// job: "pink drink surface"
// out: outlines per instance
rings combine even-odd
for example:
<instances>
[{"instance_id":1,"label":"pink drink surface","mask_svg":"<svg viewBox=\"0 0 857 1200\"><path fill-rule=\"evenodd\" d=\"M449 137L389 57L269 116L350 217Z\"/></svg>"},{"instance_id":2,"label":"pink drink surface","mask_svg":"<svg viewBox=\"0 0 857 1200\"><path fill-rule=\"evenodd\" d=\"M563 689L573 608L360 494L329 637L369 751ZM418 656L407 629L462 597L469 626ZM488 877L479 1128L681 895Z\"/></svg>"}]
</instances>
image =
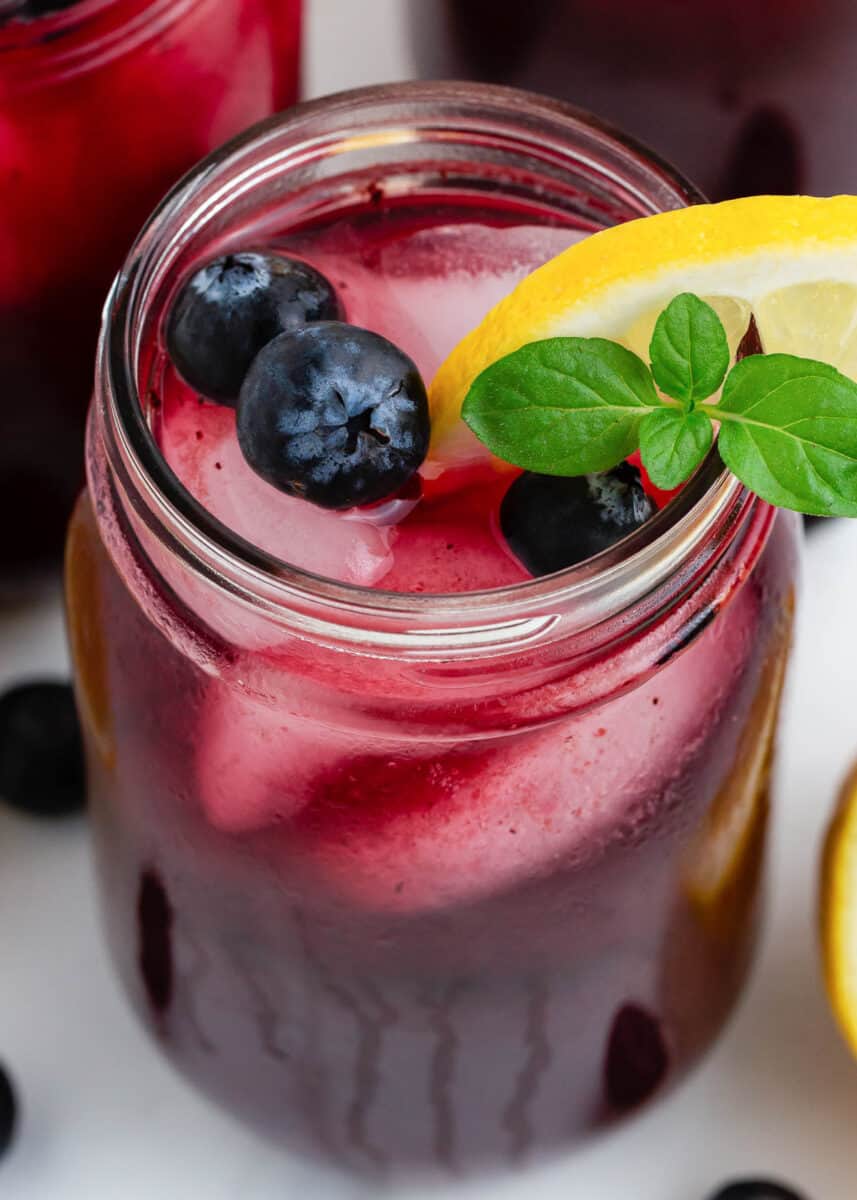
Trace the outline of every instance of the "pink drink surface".
<instances>
[{"instance_id":1,"label":"pink drink surface","mask_svg":"<svg viewBox=\"0 0 857 1200\"><path fill-rule=\"evenodd\" d=\"M279 492L246 466L236 441L234 410L200 401L163 359L156 369L156 386L162 401L156 429L163 456L195 497L227 526L275 556L308 571L353 584L402 592L462 592L514 584L530 576L507 548L497 524L498 505L513 476L484 467L447 479L442 457L426 463L419 479L399 496L379 505L343 514L327 511ZM361 231L347 222L277 243L281 249L312 264L334 283L346 309L346 320L386 336L413 358L427 383L448 353L522 278L583 236L576 230L529 226L501 228L476 223L403 230L395 219Z\"/></svg>"},{"instance_id":2,"label":"pink drink surface","mask_svg":"<svg viewBox=\"0 0 857 1200\"><path fill-rule=\"evenodd\" d=\"M136 1009L177 1064L211 1094L277 1139L353 1169L380 1173L416 1165L456 1171L554 1149L631 1110L679 1077L715 1037L740 988L753 948L768 809L768 772L790 624L795 522L761 507L710 571L650 620L555 642L541 637L485 657L401 653L319 637L276 620L194 576L137 528L104 481L104 452L93 442L92 483L98 511L86 499L73 522L67 568L71 637L86 736L99 867L114 955ZM283 496L247 471L236 449L233 413L198 401L154 351L155 430L169 462L206 507L246 537L298 565L374 587L465 590L524 578L495 531L498 496L508 483L479 468L471 478L425 478L423 499L405 495L383 525L364 514L336 515ZM572 231L489 228L462 220L419 232L382 217L283 240L342 287L349 316L396 339L429 377L442 356L517 278L577 235Z\"/></svg>"}]
</instances>

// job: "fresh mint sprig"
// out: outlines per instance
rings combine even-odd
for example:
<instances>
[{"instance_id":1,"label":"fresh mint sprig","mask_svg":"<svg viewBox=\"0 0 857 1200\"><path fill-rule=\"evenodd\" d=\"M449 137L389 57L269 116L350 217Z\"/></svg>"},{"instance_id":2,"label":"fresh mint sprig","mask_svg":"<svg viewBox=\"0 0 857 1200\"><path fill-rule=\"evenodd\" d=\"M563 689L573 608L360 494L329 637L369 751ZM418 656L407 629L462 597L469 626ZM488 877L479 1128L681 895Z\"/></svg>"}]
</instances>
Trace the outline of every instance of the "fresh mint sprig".
<instances>
[{"instance_id":1,"label":"fresh mint sprig","mask_svg":"<svg viewBox=\"0 0 857 1200\"><path fill-rule=\"evenodd\" d=\"M704 458L711 446L713 438L713 425L708 413L697 409L690 412L664 407L652 412L641 424L639 442L642 460L650 477L657 487L664 490L672 490L681 485Z\"/></svg>"},{"instance_id":2,"label":"fresh mint sprig","mask_svg":"<svg viewBox=\"0 0 857 1200\"><path fill-rule=\"evenodd\" d=\"M619 343L599 338L554 338L528 344L490 366L473 382L463 405L463 419L494 455L525 469L551 475L579 475L612 468L639 448L644 466L655 486L669 491L687 480L708 453L719 423L718 447L724 463L750 490L774 505L820 516L857 516L857 384L829 364L783 354L751 355L731 366L727 335L715 310L690 292L674 298L657 319L649 349L651 366Z\"/></svg>"}]
</instances>

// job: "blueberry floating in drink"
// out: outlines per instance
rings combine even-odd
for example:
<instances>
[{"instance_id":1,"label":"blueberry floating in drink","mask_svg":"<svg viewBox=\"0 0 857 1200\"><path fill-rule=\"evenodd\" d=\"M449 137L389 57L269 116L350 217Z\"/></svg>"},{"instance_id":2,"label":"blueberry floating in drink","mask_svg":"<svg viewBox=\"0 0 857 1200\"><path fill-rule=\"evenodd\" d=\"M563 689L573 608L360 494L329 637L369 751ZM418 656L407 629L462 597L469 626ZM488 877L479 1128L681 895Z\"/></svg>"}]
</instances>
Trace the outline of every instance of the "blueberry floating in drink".
<instances>
[{"instance_id":1,"label":"blueberry floating in drink","mask_svg":"<svg viewBox=\"0 0 857 1200\"><path fill-rule=\"evenodd\" d=\"M335 320L341 316L341 304L331 284L322 274L304 262L273 253L238 252L215 259L196 271L182 288L172 308L166 333L170 356L185 380L206 398L234 406L245 377L256 355L279 334L312 321Z\"/></svg>"},{"instance_id":2,"label":"blueberry floating in drink","mask_svg":"<svg viewBox=\"0 0 857 1200\"><path fill-rule=\"evenodd\" d=\"M242 386L238 408L237 438L245 459L257 473L280 490L326 508L341 509L370 504L390 496L417 472L428 450L430 428L426 388L413 361L388 340L366 330L338 322L320 322L280 335L257 356Z\"/></svg>"},{"instance_id":3,"label":"blueberry floating in drink","mask_svg":"<svg viewBox=\"0 0 857 1200\"><path fill-rule=\"evenodd\" d=\"M500 527L512 551L534 576L546 575L566 568L598 554L642 526L655 512L655 505L643 489L639 471L627 463L605 472L569 477L539 475L526 472L517 478L506 493L500 508Z\"/></svg>"}]
</instances>

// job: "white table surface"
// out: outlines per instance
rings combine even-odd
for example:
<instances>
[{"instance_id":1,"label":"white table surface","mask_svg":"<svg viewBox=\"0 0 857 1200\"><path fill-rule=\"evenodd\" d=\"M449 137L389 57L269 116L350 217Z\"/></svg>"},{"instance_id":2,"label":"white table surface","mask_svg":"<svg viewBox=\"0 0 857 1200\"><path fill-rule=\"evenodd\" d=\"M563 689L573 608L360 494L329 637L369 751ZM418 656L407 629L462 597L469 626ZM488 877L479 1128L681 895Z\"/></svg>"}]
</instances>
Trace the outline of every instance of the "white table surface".
<instances>
[{"instance_id":1,"label":"white table surface","mask_svg":"<svg viewBox=\"0 0 857 1200\"><path fill-rule=\"evenodd\" d=\"M725 1176L774 1172L804 1187L812 1200L852 1200L857 1192L857 1073L834 1029L821 988L814 925L818 845L839 782L857 749L857 526L842 522L823 527L809 541L795 657L782 740L768 921L759 963L739 1012L702 1068L668 1100L587 1149L520 1175L433 1190L441 1200L489 1195L496 1200L702 1200ZM17 1076L24 1116L13 1152L0 1166L0 1200L355 1200L378 1195L377 1188L325 1173L261 1143L197 1096L155 1053L127 1011L110 971L97 925L84 822L40 824L0 810L0 1056ZM410 0L310 0L307 89L310 94L411 73L404 20ZM67 665L56 593L16 610L0 611L0 686L28 675L63 674ZM417 1200L422 1192L398 1189L397 1200Z\"/></svg>"}]
</instances>

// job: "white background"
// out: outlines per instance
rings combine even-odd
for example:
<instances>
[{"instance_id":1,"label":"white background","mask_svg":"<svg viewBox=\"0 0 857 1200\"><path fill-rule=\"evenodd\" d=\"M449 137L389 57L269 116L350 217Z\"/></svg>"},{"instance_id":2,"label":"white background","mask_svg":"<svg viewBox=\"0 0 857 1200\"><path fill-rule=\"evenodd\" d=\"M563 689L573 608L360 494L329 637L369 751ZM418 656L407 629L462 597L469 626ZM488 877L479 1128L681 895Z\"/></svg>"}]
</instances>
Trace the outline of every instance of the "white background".
<instances>
[{"instance_id":1,"label":"white background","mask_svg":"<svg viewBox=\"0 0 857 1200\"><path fill-rule=\"evenodd\" d=\"M435 1189L441 1200L490 1195L493 1200L705 1200L717 1184L733 1174L774 1173L803 1186L811 1200L854 1200L857 1169L857 1074L834 1028L823 998L814 932L818 846L836 791L857 747L857 526L841 521L814 532L808 549L796 652L782 740L769 914L760 962L738 1014L701 1070L671 1098L609 1137L565 1159L514 1177ZM0 1200L355 1200L378 1195L378 1188L323 1173L262 1144L198 1097L162 1062L133 1022L113 981L98 932L84 824L40 825L0 811L0 1057L15 1073L23 1099L24 1119L14 1151L0 1166ZM407 77L411 70L404 20L410 0L310 0L307 89L310 94L370 81ZM0 686L28 675L62 674L67 666L56 595L18 610L0 611ZM415 1200L424 1193L398 1190L397 1200Z\"/></svg>"}]
</instances>

